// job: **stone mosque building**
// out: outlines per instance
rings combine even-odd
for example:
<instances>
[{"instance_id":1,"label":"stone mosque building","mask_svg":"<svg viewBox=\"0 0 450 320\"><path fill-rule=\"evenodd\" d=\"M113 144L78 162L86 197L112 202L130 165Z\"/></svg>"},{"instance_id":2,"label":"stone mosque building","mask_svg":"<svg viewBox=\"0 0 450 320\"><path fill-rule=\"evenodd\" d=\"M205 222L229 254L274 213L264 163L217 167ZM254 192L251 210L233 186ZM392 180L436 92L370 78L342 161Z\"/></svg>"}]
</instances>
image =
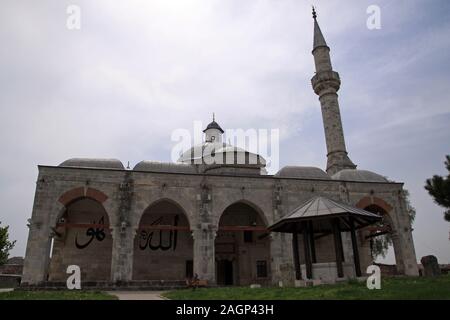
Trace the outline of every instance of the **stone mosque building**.
<instances>
[{"instance_id":1,"label":"stone mosque building","mask_svg":"<svg viewBox=\"0 0 450 320\"><path fill-rule=\"evenodd\" d=\"M22 281L22 285L41 285L47 283L66 283L68 265L79 265L82 283L181 283L195 275L213 285L247 285L251 284L272 285L292 285L296 279L292 246L293 234L272 232L268 228L313 197L320 196L380 215L385 225L367 227L357 230L356 237L358 259L363 273L372 262L370 246L371 238L388 231L392 236L397 269L400 274L418 275L412 231L404 194L403 183L389 181L381 175L369 171L357 169L347 154L337 95L341 82L338 73L333 70L328 47L320 29L314 12L314 34L313 51L316 73L312 79L312 86L320 101L327 147L327 166L325 171L316 167L293 166L282 167L275 175L264 174L265 161L261 156L222 142L223 130L217 122L211 122L204 131L205 135L204 143L185 152L177 163L140 162L132 169L125 168L118 159L70 159L57 166L40 165L28 238ZM356 276L354 265L355 257L349 232L342 232L341 244L344 275L336 273L336 260L333 248L333 236L328 234L314 236L315 251L311 278L329 282ZM212 150L216 158L232 156L240 161L209 164L205 149ZM302 249L304 238L295 239L297 245ZM306 257L300 253L299 262L304 266Z\"/></svg>"}]
</instances>

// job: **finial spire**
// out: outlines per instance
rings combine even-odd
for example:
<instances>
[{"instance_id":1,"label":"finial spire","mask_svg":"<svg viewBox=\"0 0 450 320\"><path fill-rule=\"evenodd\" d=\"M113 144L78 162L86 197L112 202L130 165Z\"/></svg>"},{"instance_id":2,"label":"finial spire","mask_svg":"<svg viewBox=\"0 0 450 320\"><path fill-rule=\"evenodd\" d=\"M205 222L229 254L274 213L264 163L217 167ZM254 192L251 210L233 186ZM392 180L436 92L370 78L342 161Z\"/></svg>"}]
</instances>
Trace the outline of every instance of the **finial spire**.
<instances>
[{"instance_id":1,"label":"finial spire","mask_svg":"<svg viewBox=\"0 0 450 320\"><path fill-rule=\"evenodd\" d=\"M213 111L213 121L215 121L215 113Z\"/></svg>"},{"instance_id":2,"label":"finial spire","mask_svg":"<svg viewBox=\"0 0 450 320\"><path fill-rule=\"evenodd\" d=\"M313 19L316 19L317 18L317 14L314 6L312 6L312 13Z\"/></svg>"}]
</instances>

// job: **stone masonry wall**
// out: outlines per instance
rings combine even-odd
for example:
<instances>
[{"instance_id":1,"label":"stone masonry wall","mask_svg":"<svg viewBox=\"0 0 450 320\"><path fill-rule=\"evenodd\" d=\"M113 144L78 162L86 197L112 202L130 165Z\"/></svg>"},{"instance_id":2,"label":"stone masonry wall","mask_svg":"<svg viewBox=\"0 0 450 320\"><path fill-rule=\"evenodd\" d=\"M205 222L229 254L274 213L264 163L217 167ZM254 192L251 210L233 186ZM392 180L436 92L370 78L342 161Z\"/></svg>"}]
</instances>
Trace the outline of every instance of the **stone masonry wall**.
<instances>
[{"instance_id":1,"label":"stone masonry wall","mask_svg":"<svg viewBox=\"0 0 450 320\"><path fill-rule=\"evenodd\" d=\"M101 275L107 275L106 269L110 268L109 278L113 281L128 281L133 279L133 270L138 275L146 272L139 262L138 254L135 250L141 220L147 208L161 200L167 200L181 209L189 223L190 231L183 240L184 235L179 234L181 243L187 243L186 256L180 257L178 262L169 262L158 266L167 267L175 274L185 274L182 261L190 259L192 254L194 272L213 283L216 279L216 265L215 244L220 218L228 206L239 202L249 204L260 214L265 225L269 225L288 214L303 202L316 195L320 195L355 205L363 199L380 199L389 205L389 212L394 222L396 233L395 247L397 262L406 274L416 274L415 255L411 231L402 194L402 185L394 183L365 183L281 178L270 176L238 176L137 172L128 170L86 169L51 167L40 166L26 255L22 283L38 283L47 279L51 240L55 235L53 229L72 201L82 198L89 198L101 204L108 216L110 237L101 244L111 243L111 262L108 266L106 254L103 258L106 266L101 266ZM271 283L277 284L281 281L288 283L293 281L292 247L290 234L272 234L268 237ZM317 243L319 260L331 259L330 242L324 238ZM345 256L352 260L351 248L343 235ZM363 261L367 264L367 247L362 246L359 251ZM61 269L53 276L62 276ZM56 252L60 247L54 245ZM160 259L155 258L150 264Z\"/></svg>"}]
</instances>

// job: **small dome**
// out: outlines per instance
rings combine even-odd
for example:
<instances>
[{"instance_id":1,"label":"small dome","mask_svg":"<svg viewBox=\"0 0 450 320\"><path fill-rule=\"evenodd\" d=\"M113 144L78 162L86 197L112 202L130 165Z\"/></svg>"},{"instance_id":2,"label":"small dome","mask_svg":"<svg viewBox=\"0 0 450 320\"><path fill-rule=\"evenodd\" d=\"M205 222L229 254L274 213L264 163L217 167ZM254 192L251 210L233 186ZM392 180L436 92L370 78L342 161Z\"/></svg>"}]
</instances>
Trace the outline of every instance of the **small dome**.
<instances>
[{"instance_id":1,"label":"small dome","mask_svg":"<svg viewBox=\"0 0 450 320\"><path fill-rule=\"evenodd\" d=\"M197 173L195 166L184 164L167 163L151 161L141 161L132 169L135 171L148 171L152 172L185 173Z\"/></svg>"},{"instance_id":2,"label":"small dome","mask_svg":"<svg viewBox=\"0 0 450 320\"><path fill-rule=\"evenodd\" d=\"M361 182L389 182L386 178L376 173L369 171L365 170L349 169L345 169L338 172L332 176L332 179L335 180L354 181Z\"/></svg>"},{"instance_id":3,"label":"small dome","mask_svg":"<svg viewBox=\"0 0 450 320\"><path fill-rule=\"evenodd\" d=\"M86 158L73 158L65 161L60 164L59 167L68 167L91 168L96 168L115 169L119 169L123 170L125 169L121 161L114 159L106 159Z\"/></svg>"},{"instance_id":4,"label":"small dome","mask_svg":"<svg viewBox=\"0 0 450 320\"><path fill-rule=\"evenodd\" d=\"M312 179L324 179L329 180L330 178L326 172L319 168L315 167L293 166L285 166L274 175L278 177L289 178Z\"/></svg>"}]
</instances>

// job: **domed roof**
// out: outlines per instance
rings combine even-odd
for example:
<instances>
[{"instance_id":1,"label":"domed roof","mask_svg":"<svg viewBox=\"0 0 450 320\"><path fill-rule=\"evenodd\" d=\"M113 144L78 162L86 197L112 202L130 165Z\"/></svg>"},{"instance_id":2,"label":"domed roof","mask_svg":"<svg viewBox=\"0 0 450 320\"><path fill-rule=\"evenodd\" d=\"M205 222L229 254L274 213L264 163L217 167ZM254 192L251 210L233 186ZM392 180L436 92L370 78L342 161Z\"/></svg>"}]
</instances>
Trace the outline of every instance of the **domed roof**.
<instances>
[{"instance_id":1,"label":"domed roof","mask_svg":"<svg viewBox=\"0 0 450 320\"><path fill-rule=\"evenodd\" d=\"M58 167L72 167L91 168L95 168L116 169L120 169L124 170L125 169L121 161L114 159L109 159L87 158L71 158L61 163Z\"/></svg>"},{"instance_id":2,"label":"domed roof","mask_svg":"<svg viewBox=\"0 0 450 320\"><path fill-rule=\"evenodd\" d=\"M376 173L369 171L365 170L349 169L344 169L334 174L332 177L333 180L355 181L360 182L389 182L386 178Z\"/></svg>"},{"instance_id":3,"label":"domed roof","mask_svg":"<svg viewBox=\"0 0 450 320\"><path fill-rule=\"evenodd\" d=\"M245 159L245 163L237 163L240 164L245 164L265 166L266 162L262 156L249 152L244 149L224 143L220 142L204 142L204 143L194 146L189 149L182 154L178 160L178 162L185 163L209 163L213 161L213 158L220 159L221 156L228 160L227 155L235 154L237 157L229 158L238 161L241 159ZM226 165L227 163L223 163Z\"/></svg>"},{"instance_id":4,"label":"domed roof","mask_svg":"<svg viewBox=\"0 0 450 320\"><path fill-rule=\"evenodd\" d=\"M132 170L139 171L164 172L185 173L197 173L195 166L187 164L165 163L161 162L147 161L142 161L135 165L134 169Z\"/></svg>"},{"instance_id":5,"label":"domed roof","mask_svg":"<svg viewBox=\"0 0 450 320\"><path fill-rule=\"evenodd\" d=\"M285 166L274 175L278 177L289 178L314 179L330 179L327 173L321 169L316 167L294 166Z\"/></svg>"}]
</instances>

